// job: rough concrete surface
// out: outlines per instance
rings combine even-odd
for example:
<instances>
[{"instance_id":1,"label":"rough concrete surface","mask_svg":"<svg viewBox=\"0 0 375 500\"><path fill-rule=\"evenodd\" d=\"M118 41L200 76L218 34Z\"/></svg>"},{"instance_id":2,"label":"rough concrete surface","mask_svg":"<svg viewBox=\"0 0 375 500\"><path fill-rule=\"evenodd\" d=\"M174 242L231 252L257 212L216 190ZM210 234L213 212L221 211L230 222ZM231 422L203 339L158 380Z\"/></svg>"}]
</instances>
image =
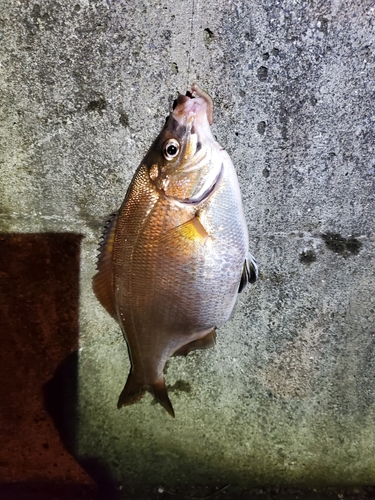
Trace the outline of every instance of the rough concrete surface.
<instances>
[{"instance_id":1,"label":"rough concrete surface","mask_svg":"<svg viewBox=\"0 0 375 500\"><path fill-rule=\"evenodd\" d=\"M129 484L146 484L167 489L180 485L255 486L264 484L315 485L366 485L375 483L374 249L375 153L374 148L375 46L375 1L324 0L184 1L21 1L11 0L0 4L1 57L0 96L1 165L0 230L4 233L69 232L84 236L81 246L79 356L77 398L66 402L75 406L74 441L70 448L85 468L120 489ZM219 329L216 348L169 361L166 378L176 415L174 421L148 395L139 404L117 411L116 403L129 369L127 350L117 325L98 304L90 288L95 269L96 249L104 219L120 205L135 169L162 125L177 91L184 92L194 80L212 95L215 105L214 134L231 156L239 176L251 239L250 246L260 265L260 280L240 296L233 319Z\"/></svg>"}]
</instances>

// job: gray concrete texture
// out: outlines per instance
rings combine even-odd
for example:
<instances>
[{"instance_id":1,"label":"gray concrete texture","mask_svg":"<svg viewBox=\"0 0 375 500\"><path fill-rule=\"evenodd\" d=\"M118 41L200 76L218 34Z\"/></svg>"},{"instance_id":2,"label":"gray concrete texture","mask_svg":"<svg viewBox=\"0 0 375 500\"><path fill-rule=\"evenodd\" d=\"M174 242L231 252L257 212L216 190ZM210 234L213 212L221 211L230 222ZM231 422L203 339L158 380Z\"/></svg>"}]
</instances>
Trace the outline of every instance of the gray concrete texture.
<instances>
[{"instance_id":1,"label":"gray concrete texture","mask_svg":"<svg viewBox=\"0 0 375 500\"><path fill-rule=\"evenodd\" d=\"M298 484L370 484L375 482L375 324L374 217L375 187L374 112L375 82L375 4L373 0L315 0L191 1L176 0L127 2L123 0L12 1L0 3L1 59L1 232L72 232L82 234L78 400L75 446L77 457L102 467L118 485L141 482L166 487L184 483L221 485ZM118 326L97 303L91 288L101 227L108 214L119 206L136 167L162 126L178 90L184 93L194 80L212 95L215 105L213 133L229 153L238 172L249 229L251 250L258 260L261 279L240 296L233 319L219 329L217 347L168 362L166 378L176 415L174 420L148 395L139 403L119 411L115 406L129 369L127 350Z\"/></svg>"}]
</instances>

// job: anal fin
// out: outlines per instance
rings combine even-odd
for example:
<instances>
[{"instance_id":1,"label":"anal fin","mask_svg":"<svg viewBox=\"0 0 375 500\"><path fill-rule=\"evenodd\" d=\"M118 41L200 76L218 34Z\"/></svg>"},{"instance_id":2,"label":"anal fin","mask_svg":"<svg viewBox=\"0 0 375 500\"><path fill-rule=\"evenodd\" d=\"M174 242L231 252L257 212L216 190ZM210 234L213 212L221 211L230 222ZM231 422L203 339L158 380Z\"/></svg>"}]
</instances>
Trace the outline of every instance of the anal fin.
<instances>
[{"instance_id":1,"label":"anal fin","mask_svg":"<svg viewBox=\"0 0 375 500\"><path fill-rule=\"evenodd\" d=\"M187 343L176 351L174 352L173 356L187 356L191 351L201 349L206 349L210 348L214 346L216 342L216 327L203 337Z\"/></svg>"}]
</instances>

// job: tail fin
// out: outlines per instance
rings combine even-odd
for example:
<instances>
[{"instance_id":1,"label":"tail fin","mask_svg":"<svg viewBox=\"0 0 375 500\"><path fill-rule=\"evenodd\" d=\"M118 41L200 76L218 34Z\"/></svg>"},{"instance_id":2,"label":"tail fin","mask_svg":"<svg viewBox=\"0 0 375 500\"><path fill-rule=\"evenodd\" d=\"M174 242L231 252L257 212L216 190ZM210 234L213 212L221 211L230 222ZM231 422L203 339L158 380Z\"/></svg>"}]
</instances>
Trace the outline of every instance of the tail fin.
<instances>
[{"instance_id":1,"label":"tail fin","mask_svg":"<svg viewBox=\"0 0 375 500\"><path fill-rule=\"evenodd\" d=\"M144 395L146 391L146 387L138 383L135 379L132 372L130 372L126 383L124 388L119 397L117 405L119 409L123 406L128 406L133 404L139 401Z\"/></svg>"},{"instance_id":2,"label":"tail fin","mask_svg":"<svg viewBox=\"0 0 375 500\"><path fill-rule=\"evenodd\" d=\"M117 406L119 409L123 406L128 406L138 402L144 395L147 389L152 393L156 401L160 403L169 414L173 417L175 417L174 411L167 391L164 378L161 379L151 386L141 384L135 380L133 373L131 371L124 388L119 397Z\"/></svg>"},{"instance_id":3,"label":"tail fin","mask_svg":"<svg viewBox=\"0 0 375 500\"><path fill-rule=\"evenodd\" d=\"M175 414L170 399L169 399L164 377L150 387L150 391L154 396L155 400L160 403L169 414L174 418Z\"/></svg>"}]
</instances>

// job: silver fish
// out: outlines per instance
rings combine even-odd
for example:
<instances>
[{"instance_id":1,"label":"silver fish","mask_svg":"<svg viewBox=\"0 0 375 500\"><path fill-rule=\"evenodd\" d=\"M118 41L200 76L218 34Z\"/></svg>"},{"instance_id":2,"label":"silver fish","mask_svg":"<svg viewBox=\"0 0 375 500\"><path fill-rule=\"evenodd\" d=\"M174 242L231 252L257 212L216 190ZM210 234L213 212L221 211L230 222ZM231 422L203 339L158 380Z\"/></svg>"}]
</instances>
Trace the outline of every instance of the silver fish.
<instances>
[{"instance_id":1,"label":"silver fish","mask_svg":"<svg viewBox=\"0 0 375 500\"><path fill-rule=\"evenodd\" d=\"M211 132L213 105L210 96L194 84L191 91L178 97L164 127L150 148L134 175L121 208L113 215L104 233L98 263L98 271L93 280L93 289L99 301L120 325L128 346L131 363L131 370L118 402L119 408L136 402L149 390L170 415L175 416L167 391L163 371L166 361L172 355L187 355L191 350L210 347L215 344L215 328L229 319L235 304L238 292L242 291L249 282L255 282L258 274L256 261L248 252L248 235L236 173L228 154L215 140Z\"/></svg>"}]
</instances>

